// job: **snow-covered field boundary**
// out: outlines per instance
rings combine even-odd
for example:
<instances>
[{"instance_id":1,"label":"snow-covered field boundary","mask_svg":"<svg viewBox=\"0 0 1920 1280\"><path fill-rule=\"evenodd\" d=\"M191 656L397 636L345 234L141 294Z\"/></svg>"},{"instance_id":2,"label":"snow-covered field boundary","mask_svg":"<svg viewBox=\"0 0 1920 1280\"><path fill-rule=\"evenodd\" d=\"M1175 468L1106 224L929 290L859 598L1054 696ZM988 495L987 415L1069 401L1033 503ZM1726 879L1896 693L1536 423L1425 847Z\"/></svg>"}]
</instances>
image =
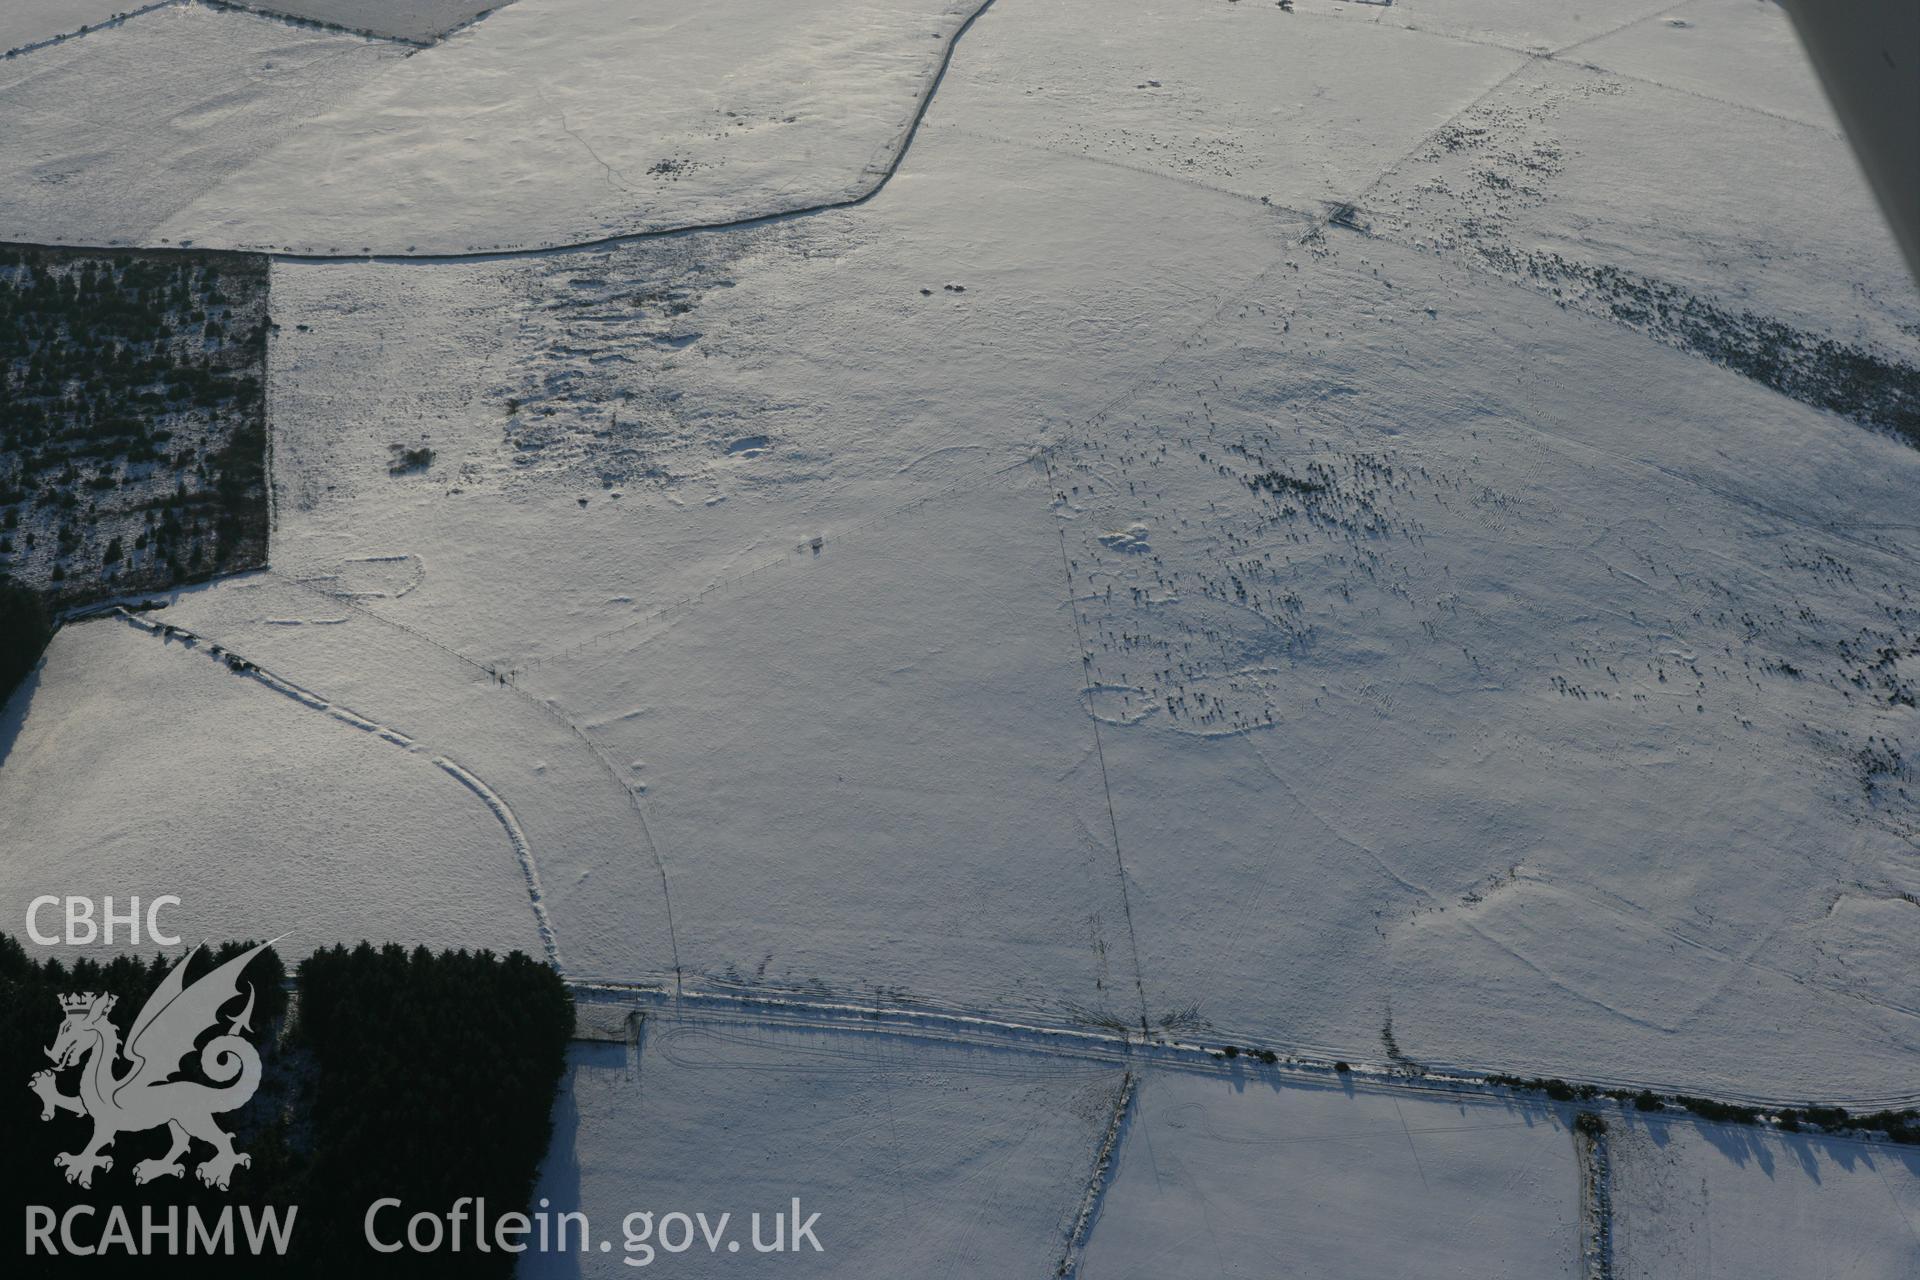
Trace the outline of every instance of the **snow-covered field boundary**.
<instances>
[{"instance_id":1,"label":"snow-covered field boundary","mask_svg":"<svg viewBox=\"0 0 1920 1280\"><path fill-rule=\"evenodd\" d=\"M743 230L866 204L884 189L904 163L959 45L976 21L991 8L995 0L980 0L946 39L938 65L921 89L913 109L883 164L867 167L873 181L854 194L839 199L733 217L609 235L562 243L505 249L428 253L307 254L290 252L268 253L269 258L294 263L359 262L476 262L547 256L561 253L599 249L706 232ZM219 5L273 17L281 16L238 5Z\"/></svg>"},{"instance_id":2,"label":"snow-covered field boundary","mask_svg":"<svg viewBox=\"0 0 1920 1280\"><path fill-rule=\"evenodd\" d=\"M865 1032L1118 1063L1202 1071L1233 1077L1257 1075L1339 1086L1347 1084L1417 1093L1546 1098L1543 1094L1502 1083L1502 1074L1459 1064L1374 1062L1339 1057L1332 1051L1309 1046L1223 1046L1160 1036L1144 1039L1132 1032L1068 1026L980 1011L825 1000L787 992L718 992L683 983L677 994L671 974L654 979L573 979L567 982L577 1002L627 1004L640 1010L756 1019L775 1025ZM1897 1095L1836 1097L1817 1099L1725 1094L1710 1101L1770 1111L1826 1106L1862 1111L1920 1106L1919 1091ZM1634 1113L1641 1118L1690 1119L1680 1099L1702 1096L1671 1084L1635 1079L1588 1079L1567 1076L1555 1081L1579 1090L1652 1092L1665 1110ZM1632 1104L1602 1095L1567 1104L1570 1111L1630 1109ZM1769 1131L1777 1124L1772 1114L1763 1114L1758 1124Z\"/></svg>"},{"instance_id":3,"label":"snow-covered field boundary","mask_svg":"<svg viewBox=\"0 0 1920 1280\"><path fill-rule=\"evenodd\" d=\"M1114 1163L1122 1144L1139 1076L1129 1070L1124 1076L1116 1096L1110 1121L1097 1153L1087 1187L1067 1238L1065 1250L1055 1272L1055 1276L1068 1280L1077 1274L1084 1248L1092 1228L1096 1221Z\"/></svg>"},{"instance_id":4,"label":"snow-covered field boundary","mask_svg":"<svg viewBox=\"0 0 1920 1280\"><path fill-rule=\"evenodd\" d=\"M386 41L416 48L426 48L436 41L387 34L353 26L298 15L271 8L242 3L232 0L173 0L177 3L197 3L211 9L240 13L289 26L338 34L358 36L370 40Z\"/></svg>"},{"instance_id":5,"label":"snow-covered field boundary","mask_svg":"<svg viewBox=\"0 0 1920 1280\"><path fill-rule=\"evenodd\" d=\"M290 26L355 36L405 45L417 49L427 48L484 19L495 10L490 8L430 39L388 34L354 26L301 16L270 7L246 3L236 0L155 0L89 24L8 49L0 53L0 59L21 56L76 39L103 29L122 25L129 21L165 8L193 5L215 10L240 13Z\"/></svg>"},{"instance_id":6,"label":"snow-covered field boundary","mask_svg":"<svg viewBox=\"0 0 1920 1280\"><path fill-rule=\"evenodd\" d=\"M1614 1280L1612 1232L1611 1158L1606 1130L1602 1127L1595 1131L1577 1124L1573 1135L1581 1174L1582 1249L1586 1280Z\"/></svg>"},{"instance_id":7,"label":"snow-covered field boundary","mask_svg":"<svg viewBox=\"0 0 1920 1280\"><path fill-rule=\"evenodd\" d=\"M104 28L118 26L140 16L185 2L185 0L155 0L157 1L116 14L97 22L11 48L0 54L0 58L10 59L67 42Z\"/></svg>"},{"instance_id":8,"label":"snow-covered field boundary","mask_svg":"<svg viewBox=\"0 0 1920 1280\"><path fill-rule=\"evenodd\" d=\"M964 37L995 0L979 0L946 39L937 65L921 88L912 110L881 162L866 167L871 183L849 196L787 208L559 242L510 248L431 252L308 253L260 249L266 256L293 263L360 262L475 262L514 259L599 249L705 232L741 230L863 205L883 191L904 162ZM430 40L389 34L303 17L241 0L161 0L94 25L5 52L12 57L167 7L194 5L424 50L486 19L501 6L486 9ZM1397 19L1387 24L1434 39L1504 50L1522 59L1505 78L1482 95L1488 98L1530 65L1560 63L1718 102L1722 99L1590 62L1573 55L1577 49L1659 15L1640 14L1616 27L1550 48L1517 45ZM1289 210L1309 220L1308 237L1360 209L1360 201L1419 152L1417 148L1389 165L1363 193L1319 211ZM1308 10L1297 16L1337 23L1360 21L1339 13ZM1775 113L1746 104L1724 104L1778 119ZM1380 17L1370 14L1364 21L1377 25ZM1422 148L1432 139L1424 135Z\"/></svg>"}]
</instances>

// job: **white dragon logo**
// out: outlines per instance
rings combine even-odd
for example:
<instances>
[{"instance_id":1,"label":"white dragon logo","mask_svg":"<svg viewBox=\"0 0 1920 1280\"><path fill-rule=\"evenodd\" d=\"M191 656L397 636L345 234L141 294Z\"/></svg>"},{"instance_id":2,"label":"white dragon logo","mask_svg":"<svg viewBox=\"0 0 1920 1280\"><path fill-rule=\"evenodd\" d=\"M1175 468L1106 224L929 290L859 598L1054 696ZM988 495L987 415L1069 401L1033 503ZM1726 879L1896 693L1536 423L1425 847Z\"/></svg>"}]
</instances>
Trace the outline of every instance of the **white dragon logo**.
<instances>
[{"instance_id":1,"label":"white dragon logo","mask_svg":"<svg viewBox=\"0 0 1920 1280\"><path fill-rule=\"evenodd\" d=\"M255 1047L237 1033L250 1028L255 996L249 986L245 1009L199 1051L200 1068L216 1085L173 1079L201 1036L220 1021L220 1009L239 995L239 974L269 943L263 943L229 960L188 988L185 984L187 966L198 946L184 955L142 1007L129 1032L124 1050L109 1016L117 997L90 993L65 995L60 1001L66 1017L48 1054L56 1067L34 1074L29 1087L42 1099L44 1121L62 1110L94 1119L93 1137L81 1151L54 1156L69 1181L89 1188L95 1170L111 1170L113 1160L102 1152L121 1134L168 1126L172 1145L163 1157L139 1161L133 1170L136 1184L185 1173L181 1159L195 1138L214 1146L214 1154L199 1164L195 1173L204 1184L226 1190L235 1167L250 1165L251 1157L234 1149L231 1136L215 1124L212 1116L240 1108L252 1097L261 1080L261 1062ZM84 1060L77 1096L57 1092L56 1074ZM123 1054L131 1066L121 1075L114 1070Z\"/></svg>"}]
</instances>

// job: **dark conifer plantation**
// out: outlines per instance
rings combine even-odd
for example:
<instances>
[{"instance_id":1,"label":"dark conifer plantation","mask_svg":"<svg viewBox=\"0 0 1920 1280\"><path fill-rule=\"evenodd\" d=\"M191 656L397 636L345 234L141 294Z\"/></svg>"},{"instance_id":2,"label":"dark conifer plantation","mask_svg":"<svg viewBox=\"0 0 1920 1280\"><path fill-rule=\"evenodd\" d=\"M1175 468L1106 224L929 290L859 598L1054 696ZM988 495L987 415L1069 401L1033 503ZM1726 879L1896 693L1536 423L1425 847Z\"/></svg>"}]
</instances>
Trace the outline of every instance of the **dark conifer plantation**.
<instances>
[{"instance_id":1,"label":"dark conifer plantation","mask_svg":"<svg viewBox=\"0 0 1920 1280\"><path fill-rule=\"evenodd\" d=\"M549 1134L550 1112L572 1026L572 1007L556 973L524 956L361 947L324 950L300 965L297 998L289 1001L282 962L271 949L251 963L242 980L257 996L251 1039L263 1058L263 1084L246 1108L216 1118L253 1162L236 1172L230 1191L209 1190L190 1176L135 1186L130 1172L137 1161L162 1154L167 1141L160 1131L121 1135L111 1150L116 1162L85 1191L66 1182L51 1157L84 1144L92 1122L65 1114L45 1122L27 1081L49 1065L45 1055L62 1021L59 997L71 991L111 992L121 997L111 1017L123 1034L179 956L62 964L32 960L14 939L0 934L0 1174L0 1211L8 1223L9 1276L504 1276L512 1274L513 1254L378 1255L364 1245L362 1219L374 1199L397 1195L407 1210L382 1220L398 1231L413 1211L445 1212L461 1196L485 1197L491 1215L526 1209ZM24 1205L46 1205L58 1212L75 1203L125 1206L137 1229L141 1205L198 1205L209 1216L228 1206L299 1206L288 1257L24 1259ZM228 943L194 959L192 979L252 944ZM197 1144L187 1161L190 1167L208 1152Z\"/></svg>"},{"instance_id":2,"label":"dark conifer plantation","mask_svg":"<svg viewBox=\"0 0 1920 1280\"><path fill-rule=\"evenodd\" d=\"M4 701L34 667L52 634L52 628L44 602L37 593L0 580L0 703Z\"/></svg>"}]
</instances>

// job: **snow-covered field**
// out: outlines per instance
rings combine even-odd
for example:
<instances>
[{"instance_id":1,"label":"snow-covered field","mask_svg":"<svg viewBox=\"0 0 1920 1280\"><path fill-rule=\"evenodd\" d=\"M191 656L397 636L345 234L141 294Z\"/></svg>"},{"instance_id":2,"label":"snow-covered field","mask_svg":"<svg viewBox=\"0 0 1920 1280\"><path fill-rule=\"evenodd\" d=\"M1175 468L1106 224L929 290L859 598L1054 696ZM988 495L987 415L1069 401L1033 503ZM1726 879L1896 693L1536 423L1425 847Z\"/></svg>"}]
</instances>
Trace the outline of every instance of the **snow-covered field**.
<instances>
[{"instance_id":1,"label":"snow-covered field","mask_svg":"<svg viewBox=\"0 0 1920 1280\"><path fill-rule=\"evenodd\" d=\"M98 24L143 6L136 0L10 0L0 11L0 53L27 48L79 32L83 28Z\"/></svg>"},{"instance_id":2,"label":"snow-covered field","mask_svg":"<svg viewBox=\"0 0 1920 1280\"><path fill-rule=\"evenodd\" d=\"M1309 1274L1331 1280L1621 1278L1823 1276L1882 1279L1909 1275L1920 1225L1920 1161L1907 1148L1706 1122L1604 1101L1568 1104L1458 1090L1416 1080L1295 1072L1250 1060L1125 1054L946 1026L926 1034L863 1030L858 1018L623 1005L605 996L580 1008L589 1041L576 1046L536 1197L550 1214L581 1210L611 1255L543 1255L525 1275L618 1275L626 1214L703 1213L744 1242L750 1219L800 1195L824 1249L782 1259L808 1275L1071 1275L1096 1280ZM739 1259L695 1234L691 1248L651 1259L694 1274L722 1274ZM1597 1137L1574 1131L1583 1111L1602 1122Z\"/></svg>"},{"instance_id":3,"label":"snow-covered field","mask_svg":"<svg viewBox=\"0 0 1920 1280\"><path fill-rule=\"evenodd\" d=\"M7 121L7 142L0 150L0 239L85 246L182 244L162 224L296 130L305 120L398 60L406 46L193 4L167 6L0 63L0 118Z\"/></svg>"},{"instance_id":4,"label":"snow-covered field","mask_svg":"<svg viewBox=\"0 0 1920 1280\"><path fill-rule=\"evenodd\" d=\"M854 198L873 187L898 152L955 32L979 0L719 0L694 6L613 4L600 0L520 0L394 68L171 218L159 232L173 239L314 253L450 253L575 243L597 237L768 214Z\"/></svg>"},{"instance_id":5,"label":"snow-covered field","mask_svg":"<svg viewBox=\"0 0 1920 1280\"><path fill-rule=\"evenodd\" d=\"M652 1261L673 1274L722 1277L753 1266L804 1276L984 1277L1050 1274L1076 1216L1123 1086L1123 1071L1109 1064L829 1030L698 1018L648 1017L631 1043L576 1045L555 1120L555 1139L534 1194L554 1213L584 1210L596 1240L612 1240L611 1253L529 1255L520 1272L528 1277L633 1275L642 1255L626 1250L622 1223L630 1213L704 1213L712 1226L724 1212L737 1250L661 1252ZM817 1212L820 1249L756 1256L751 1214L761 1214L761 1243L773 1242L772 1216L786 1213L797 1196L803 1221Z\"/></svg>"},{"instance_id":6,"label":"snow-covered field","mask_svg":"<svg viewBox=\"0 0 1920 1280\"><path fill-rule=\"evenodd\" d=\"M499 684L487 671L437 645L422 633L385 621L373 609L377 602L406 594L418 568L403 557L352 559L297 580L274 573L254 575L183 593L160 618L209 638L328 701L407 739L429 760L448 759L475 783L461 783L491 798L504 832L497 843L505 867L526 860L536 884L519 883L519 904L528 922L567 923L556 957L569 972L605 973L611 954L649 974L672 975L676 950L662 870L637 801L616 775L613 765L563 717ZM372 886L384 883L383 864L371 859L365 875Z\"/></svg>"},{"instance_id":7,"label":"snow-covered field","mask_svg":"<svg viewBox=\"0 0 1920 1280\"><path fill-rule=\"evenodd\" d=\"M1609 1140L1612 1171L1614 1274L1620 1280L1668 1280L1669 1276L1722 1280L1764 1276L1831 1277L1835 1280L1880 1280L1912 1274L1920 1245L1920 1161L1912 1150L1790 1135L1757 1136L1749 1131L1689 1124L1626 1128L1617 1125Z\"/></svg>"},{"instance_id":8,"label":"snow-covered field","mask_svg":"<svg viewBox=\"0 0 1920 1280\"><path fill-rule=\"evenodd\" d=\"M241 7L419 43L429 43L470 22L483 17L513 0L241 0Z\"/></svg>"},{"instance_id":9,"label":"snow-covered field","mask_svg":"<svg viewBox=\"0 0 1920 1280\"><path fill-rule=\"evenodd\" d=\"M365 606L501 671L583 731L643 807L675 901L680 966L701 979L1135 1023L1159 1024L1377 1057L1387 1019L1413 1059L1781 1096L1898 1096L1915 1037L1911 909L1910 680L1913 450L1447 252L1371 238L1233 190L1105 156L1051 104L1028 104L1003 51L1045 57L1013 7L975 25L899 178L858 211L549 257L466 264L279 264L275 279L276 567L309 578L358 556L414 556L418 583ZM596 868L593 892L552 909L577 972L616 978L661 973L659 938L607 927L660 897L624 842L564 855ZM1378 164L1384 170L1506 74L1477 44L1454 75L1423 78L1424 113ZM1264 31L1383 44L1431 37L1209 12L1191 25L1189 62ZM1799 244L1796 261L1894 260L1857 185L1833 246ZM1916 301L1890 284L1831 333L1898 337ZM1069 99L1142 80L1157 42L1143 35L1125 72L1082 70ZM436 450L424 473L389 475L396 445ZM1348 165L1338 138L1307 130L1304 154ZM1366 176L1329 168L1320 188L1358 194ZM1808 1028L1754 1055L1757 1028Z\"/></svg>"},{"instance_id":10,"label":"snow-covered field","mask_svg":"<svg viewBox=\"0 0 1920 1280\"><path fill-rule=\"evenodd\" d=\"M1574 1280L1584 1275L1578 1251L1580 1183L1573 1136L1549 1108L1344 1089L1279 1085L1252 1066L1235 1077L1148 1071L1137 1087L1125 1134L1078 1277L1088 1280L1202 1280L1209 1277L1275 1275L1482 1280Z\"/></svg>"},{"instance_id":11,"label":"snow-covered field","mask_svg":"<svg viewBox=\"0 0 1920 1280\"><path fill-rule=\"evenodd\" d=\"M46 183L0 188L0 224L356 255L579 247L458 261L276 260L269 390L276 523L269 571L185 592L157 613L417 747L370 742L469 813L489 866L475 944L542 927L569 977L971 1014L1086 1029L1752 1098L1904 1105L1920 1035L1920 813L1911 758L1920 746L1920 453L1897 433L1920 405L1920 299L1778 11L1760 4L1396 3L998 0L951 44L973 6L922 0L669 6L522 0L420 52L200 8L170 9L0 64L1 99L50 130L46 77L138 66L163 104L204 89L140 47L259 60L251 32L351 68L274 147L239 137L162 199L114 153L72 169L124 203L75 204ZM607 1216L828 1188L859 1228L834 1273L1034 1273L1060 1261L1110 1119L1115 1072L1056 1055L652 1015L637 1046L581 1049L544 1186ZM1563 1109L1183 1074L1144 1073L1080 1275L1250 1274L1279 1257L1312 1274L1583 1275L1579 1153ZM1625 1118L1612 1138L1621 1275L1740 1274L1809 1243L1762 1244L1796 1214L1859 1223L1851 1274L1895 1275L1918 1230L1911 1161L1869 1147ZM21 713L74 736L57 803L34 810L64 865L103 878L126 853L67 819L169 749L185 675L252 686L115 621L62 632L46 671L79 672L108 628L158 663L137 696L44 676ZM252 690L316 735L280 744L288 825L378 905L460 894L469 858L385 858L344 831L328 713ZM44 171L60 143L0 142L0 173ZM201 774L165 771L151 784L194 813ZM54 783L6 763L0 808ZM6 898L41 889L7 834ZM1748 1253L1700 1243L1725 1202ZM252 914L271 916L306 888L257 882ZM386 928L337 892L342 932Z\"/></svg>"},{"instance_id":12,"label":"snow-covered field","mask_svg":"<svg viewBox=\"0 0 1920 1280\"><path fill-rule=\"evenodd\" d=\"M1329 254L1278 273L1055 458L1055 485L1109 731L1107 757L1151 975L1223 1027L1279 1026L1331 1047L1352 1047L1392 1011L1402 1047L1417 1059L1519 1062L1617 1079L1691 1079L1733 1092L1812 1093L1847 1075L1869 1097L1897 1086L1915 1031L1904 958L1862 944L1843 901L1911 907L1916 808L1880 741L1911 742L1912 534L1901 527L1920 464L1912 449L1772 396L1740 378L1498 283L1375 243L1332 240ZM1743 1030L1781 1020L1820 1031L1778 1042L1757 1062ZM1818 957L1846 953L1845 977Z\"/></svg>"},{"instance_id":13,"label":"snow-covered field","mask_svg":"<svg viewBox=\"0 0 1920 1280\"><path fill-rule=\"evenodd\" d=\"M512 847L486 806L424 751L398 744L348 715L330 715L250 675L234 673L204 644L156 636L112 615L63 628L40 670L9 702L0 725L0 810L6 814L4 877L10 932L19 935L27 901L42 894L143 900L174 894L182 903L160 915L163 925L186 940L279 936L291 956L347 939L537 951L539 940ZM60 911L42 912L40 928L58 934Z\"/></svg>"}]
</instances>

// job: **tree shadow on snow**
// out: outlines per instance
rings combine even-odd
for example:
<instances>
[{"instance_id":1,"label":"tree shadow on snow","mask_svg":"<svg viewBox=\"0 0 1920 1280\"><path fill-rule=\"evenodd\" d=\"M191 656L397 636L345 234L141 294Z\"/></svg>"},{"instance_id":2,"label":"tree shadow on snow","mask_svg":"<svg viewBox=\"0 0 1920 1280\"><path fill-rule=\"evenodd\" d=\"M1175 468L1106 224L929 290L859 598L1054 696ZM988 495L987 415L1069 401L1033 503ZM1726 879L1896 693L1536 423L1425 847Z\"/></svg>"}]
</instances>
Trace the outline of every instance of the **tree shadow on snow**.
<instances>
[{"instance_id":1,"label":"tree shadow on snow","mask_svg":"<svg viewBox=\"0 0 1920 1280\"><path fill-rule=\"evenodd\" d=\"M578 1142L582 1121L575 1092L583 1076L611 1074L628 1077L630 1068L628 1045L614 1043L577 1041L569 1046L569 1067L554 1105L550 1143L536 1186L535 1202L548 1201L546 1212L554 1214L585 1209ZM517 1274L527 1280L575 1280L583 1275L581 1256L577 1251L529 1251L521 1256Z\"/></svg>"},{"instance_id":2,"label":"tree shadow on snow","mask_svg":"<svg viewBox=\"0 0 1920 1280\"><path fill-rule=\"evenodd\" d=\"M45 653L8 698L0 715L0 769L5 767L27 719L31 704L40 684L46 661Z\"/></svg>"}]
</instances>

